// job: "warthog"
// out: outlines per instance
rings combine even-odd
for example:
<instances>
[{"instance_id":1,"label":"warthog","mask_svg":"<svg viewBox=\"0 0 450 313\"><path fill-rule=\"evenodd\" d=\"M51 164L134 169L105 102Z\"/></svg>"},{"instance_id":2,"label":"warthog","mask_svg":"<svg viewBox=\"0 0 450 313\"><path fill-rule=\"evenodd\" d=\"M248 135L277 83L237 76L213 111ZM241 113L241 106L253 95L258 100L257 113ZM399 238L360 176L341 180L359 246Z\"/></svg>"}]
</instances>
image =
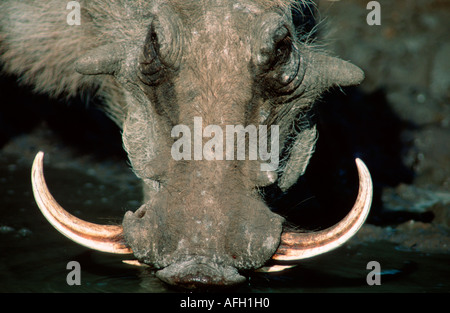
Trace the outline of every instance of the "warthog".
<instances>
[{"instance_id":1,"label":"warthog","mask_svg":"<svg viewBox=\"0 0 450 313\"><path fill-rule=\"evenodd\" d=\"M43 152L37 154L32 171L32 182L36 202L45 216L56 229L73 240L90 248L115 253L133 253L139 263L150 265L157 270L156 276L169 284L191 287L210 285L232 285L245 281L241 271L253 269L278 270L284 266L263 267L270 260L297 260L314 256L338 247L353 235L363 223L371 206L372 188L369 172L361 160L356 159L360 180L359 195L351 212L335 226L318 232L306 233L289 231L284 228L284 219L271 211L259 193L260 187L277 184L282 191L288 190L304 172L314 148L317 136L311 110L319 95L333 86L346 86L360 83L365 75L358 67L317 50L301 40L292 16L293 1L270 0L143 0L79 1L81 12L80 25L68 25L66 18L68 11L64 0L34 1L3 0L0 6L1 59L6 71L21 75L23 81L34 84L37 90L55 95L73 95L83 89L95 87L105 103L106 111L123 130L123 142L133 169L144 185L144 202L136 211L126 213L121 226L98 225L80 220L62 209L48 191L43 174ZM267 136L259 136L258 145L266 145L266 153L255 154L247 141L232 140L235 135L250 139L250 128L253 124L258 131L265 125ZM230 125L241 126L242 131L232 134L225 150L225 138L215 136ZM172 131L179 125L192 131L193 141L179 142L186 133ZM243 146L248 148L242 160L232 155ZM268 153L274 161L268 167Z\"/></svg>"}]
</instances>

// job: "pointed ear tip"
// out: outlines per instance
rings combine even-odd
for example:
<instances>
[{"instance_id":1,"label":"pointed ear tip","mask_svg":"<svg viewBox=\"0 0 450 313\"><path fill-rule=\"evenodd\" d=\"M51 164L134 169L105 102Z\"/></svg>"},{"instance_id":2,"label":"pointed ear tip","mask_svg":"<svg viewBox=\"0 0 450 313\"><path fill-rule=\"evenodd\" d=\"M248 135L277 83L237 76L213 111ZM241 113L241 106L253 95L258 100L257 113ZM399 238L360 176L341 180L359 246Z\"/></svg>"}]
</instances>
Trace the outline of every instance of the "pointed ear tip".
<instances>
[{"instance_id":1,"label":"pointed ear tip","mask_svg":"<svg viewBox=\"0 0 450 313\"><path fill-rule=\"evenodd\" d=\"M123 53L122 46L118 44L107 44L109 45L100 46L89 51L83 55L78 58L75 62L74 66L76 71L81 74L88 75L108 74L113 75L116 70L117 70L118 64L123 58Z\"/></svg>"},{"instance_id":2,"label":"pointed ear tip","mask_svg":"<svg viewBox=\"0 0 450 313\"><path fill-rule=\"evenodd\" d=\"M346 62L347 64L345 73L342 73L341 79L337 83L337 85L342 86L350 86L359 85L365 78L365 74L363 70L357 66L349 62Z\"/></svg>"},{"instance_id":3,"label":"pointed ear tip","mask_svg":"<svg viewBox=\"0 0 450 313\"><path fill-rule=\"evenodd\" d=\"M360 68L358 66L354 65L355 67L355 75L354 73L356 83L354 84L359 84L365 79L365 75L364 71Z\"/></svg>"},{"instance_id":4,"label":"pointed ear tip","mask_svg":"<svg viewBox=\"0 0 450 313\"><path fill-rule=\"evenodd\" d=\"M75 61L74 66L75 70L79 73L85 75L89 75L98 74L99 70L98 69L98 63L96 59L89 53L86 54L80 57Z\"/></svg>"},{"instance_id":5,"label":"pointed ear tip","mask_svg":"<svg viewBox=\"0 0 450 313\"><path fill-rule=\"evenodd\" d=\"M89 72L86 67L87 67L87 63L84 59L83 56L75 61L74 67L76 71L77 72L81 74L89 74Z\"/></svg>"},{"instance_id":6,"label":"pointed ear tip","mask_svg":"<svg viewBox=\"0 0 450 313\"><path fill-rule=\"evenodd\" d=\"M357 85L361 83L362 83L365 78L365 74L363 70L356 66L355 67L354 78L352 84L353 85Z\"/></svg>"},{"instance_id":7,"label":"pointed ear tip","mask_svg":"<svg viewBox=\"0 0 450 313\"><path fill-rule=\"evenodd\" d=\"M360 84L364 79L365 75L362 69L348 61L343 60L337 57L316 53L318 54L314 54L313 59L317 59L319 67L327 68L326 75L329 75L328 80L329 86L352 86Z\"/></svg>"}]
</instances>

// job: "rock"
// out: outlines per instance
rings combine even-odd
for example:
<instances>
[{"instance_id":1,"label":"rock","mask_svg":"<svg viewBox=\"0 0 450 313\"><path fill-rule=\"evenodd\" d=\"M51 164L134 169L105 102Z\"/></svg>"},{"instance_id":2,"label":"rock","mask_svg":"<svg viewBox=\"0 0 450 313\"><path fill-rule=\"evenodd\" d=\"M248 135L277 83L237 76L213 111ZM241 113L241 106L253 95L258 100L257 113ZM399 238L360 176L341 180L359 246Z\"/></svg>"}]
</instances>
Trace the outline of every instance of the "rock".
<instances>
[{"instance_id":1,"label":"rock","mask_svg":"<svg viewBox=\"0 0 450 313\"><path fill-rule=\"evenodd\" d=\"M450 43L444 43L439 49L436 54L434 59L433 66L431 71L430 84L430 89L433 95L438 98L447 100L447 104L450 97L450 57Z\"/></svg>"},{"instance_id":2,"label":"rock","mask_svg":"<svg viewBox=\"0 0 450 313\"><path fill-rule=\"evenodd\" d=\"M413 221L409 221L400 225L395 228L391 227L381 227L368 224L364 225L356 235L350 240L349 245L357 245L365 242L386 241L397 244L397 249L401 250L422 252L425 253L450 253L450 229L441 225L433 223L425 223Z\"/></svg>"},{"instance_id":3,"label":"rock","mask_svg":"<svg viewBox=\"0 0 450 313\"><path fill-rule=\"evenodd\" d=\"M427 189L419 188L413 185L402 184L395 188L386 188L383 193L382 198L385 209L393 211L406 211L418 213L422 213L430 210L436 206L449 209L450 207L450 193L442 191L435 191Z\"/></svg>"}]
</instances>

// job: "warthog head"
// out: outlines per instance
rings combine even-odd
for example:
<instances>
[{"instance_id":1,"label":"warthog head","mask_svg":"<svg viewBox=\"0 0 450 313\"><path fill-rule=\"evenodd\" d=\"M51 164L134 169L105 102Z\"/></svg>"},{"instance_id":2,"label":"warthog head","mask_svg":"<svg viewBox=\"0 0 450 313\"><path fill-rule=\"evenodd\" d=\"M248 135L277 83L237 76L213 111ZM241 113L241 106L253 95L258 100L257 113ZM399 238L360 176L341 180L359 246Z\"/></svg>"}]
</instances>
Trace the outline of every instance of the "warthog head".
<instances>
[{"instance_id":1,"label":"warthog head","mask_svg":"<svg viewBox=\"0 0 450 313\"><path fill-rule=\"evenodd\" d=\"M47 219L62 233L77 242L98 250L119 253L133 253L139 262L150 265L159 271L155 274L166 283L191 287L206 285L232 285L245 280L238 271L262 268L268 260L298 260L326 252L339 246L354 234L364 222L370 206L372 189L369 173L361 161L357 160L360 182L360 191L353 209L345 219L329 229L313 233L288 232L283 229L283 218L271 212L259 193L258 188L276 183L284 191L294 184L306 168L316 142L316 128L310 117L313 104L319 95L331 87L358 84L363 78L362 71L350 63L314 50L298 38L291 14L291 1L206 0L202 1L155 0L151 1L113 1L105 5L82 2L84 24L80 28L98 29L109 23L129 23L130 28L113 29L93 47L77 58L75 68L82 78L105 82L104 96L114 117L123 130L123 142L135 173L143 181L145 200L139 209L125 213L122 226L101 226L82 221L63 210L48 192L43 176L43 154L39 152L34 164L32 176L36 201ZM251 146L252 128L257 130L258 152ZM239 149L245 149L243 160L237 156ZM123 5L122 13L116 6Z\"/></svg>"}]
</instances>

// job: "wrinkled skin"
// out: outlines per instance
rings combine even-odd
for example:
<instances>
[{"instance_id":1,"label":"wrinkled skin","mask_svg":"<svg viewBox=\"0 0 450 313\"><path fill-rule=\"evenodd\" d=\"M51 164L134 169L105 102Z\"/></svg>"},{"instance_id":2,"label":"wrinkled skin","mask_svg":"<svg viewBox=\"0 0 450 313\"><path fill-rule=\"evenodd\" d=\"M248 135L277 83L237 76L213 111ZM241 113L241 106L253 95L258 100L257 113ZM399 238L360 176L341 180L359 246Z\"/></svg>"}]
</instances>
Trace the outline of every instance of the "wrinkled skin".
<instances>
[{"instance_id":1,"label":"wrinkled skin","mask_svg":"<svg viewBox=\"0 0 450 313\"><path fill-rule=\"evenodd\" d=\"M360 70L347 62L315 52L297 39L288 1L218 1L137 1L121 4L138 26L123 31L122 38L115 40L110 30L101 45L86 47L83 55L74 56L79 85L103 83L102 90L111 114L123 129L123 141L134 171L144 182L144 203L136 212L126 212L123 222L125 240L138 260L159 269L157 276L168 283L188 286L207 285L232 285L244 281L238 270L260 268L274 254L279 244L284 219L271 212L258 193L258 188L276 182L282 190L287 190L305 170L314 147L316 136L315 127L309 116L315 99L328 88L359 83L363 76ZM170 134L175 125L183 124L193 129L193 117L202 117L204 127L208 125L280 125L280 150L284 158L276 172L260 172L260 161L174 160L171 155L171 148L175 140ZM80 27L99 27L103 10L114 9L117 17L121 1L113 1L109 8L81 1L87 22ZM4 60L14 69L14 56L6 54ZM71 87L61 86L72 92Z\"/></svg>"},{"instance_id":2,"label":"wrinkled skin","mask_svg":"<svg viewBox=\"0 0 450 313\"><path fill-rule=\"evenodd\" d=\"M161 191L157 193L135 213L126 213L123 224L126 238L139 260L165 269L158 276L167 281L176 280L182 283L185 276L189 277L192 270L197 272L196 264L215 264L212 271L199 270L195 277L208 283L227 284L243 281L233 268L246 269L261 267L275 251L279 243L283 219L272 213L259 197L256 189L257 185L258 163L241 161L174 161L168 153L173 142L169 141L163 145L158 145L159 152L157 156L168 161L162 164L153 164L150 159L147 164L141 164L140 153L136 158L130 157L135 170L144 165L144 169L136 171L138 175L152 184L148 189L152 188L155 180L162 185ZM152 103L148 109L157 111L163 118L159 120L161 132L179 124L192 125L195 116L201 116L205 125L213 124L221 126L258 124L260 112L257 108L263 104L263 98L255 96L253 89L258 82L254 79L260 68L252 63L252 49L258 42L253 42L259 29L252 29L241 23L243 19L257 20L251 14L232 8L231 2L223 6L211 7L200 16L189 17L184 20L169 9L163 10L158 15L159 23L171 28L183 40L167 43L171 50L182 50L169 61L163 60L169 64L150 78L144 77L143 93ZM131 156L142 142L135 143L134 123L141 123L136 120L126 120L124 127L124 140ZM151 40L146 46L141 60L145 61L154 57L154 44ZM155 25L154 31L160 42L163 36ZM163 80L154 86L154 80ZM190 261L190 266L180 266Z\"/></svg>"}]
</instances>

